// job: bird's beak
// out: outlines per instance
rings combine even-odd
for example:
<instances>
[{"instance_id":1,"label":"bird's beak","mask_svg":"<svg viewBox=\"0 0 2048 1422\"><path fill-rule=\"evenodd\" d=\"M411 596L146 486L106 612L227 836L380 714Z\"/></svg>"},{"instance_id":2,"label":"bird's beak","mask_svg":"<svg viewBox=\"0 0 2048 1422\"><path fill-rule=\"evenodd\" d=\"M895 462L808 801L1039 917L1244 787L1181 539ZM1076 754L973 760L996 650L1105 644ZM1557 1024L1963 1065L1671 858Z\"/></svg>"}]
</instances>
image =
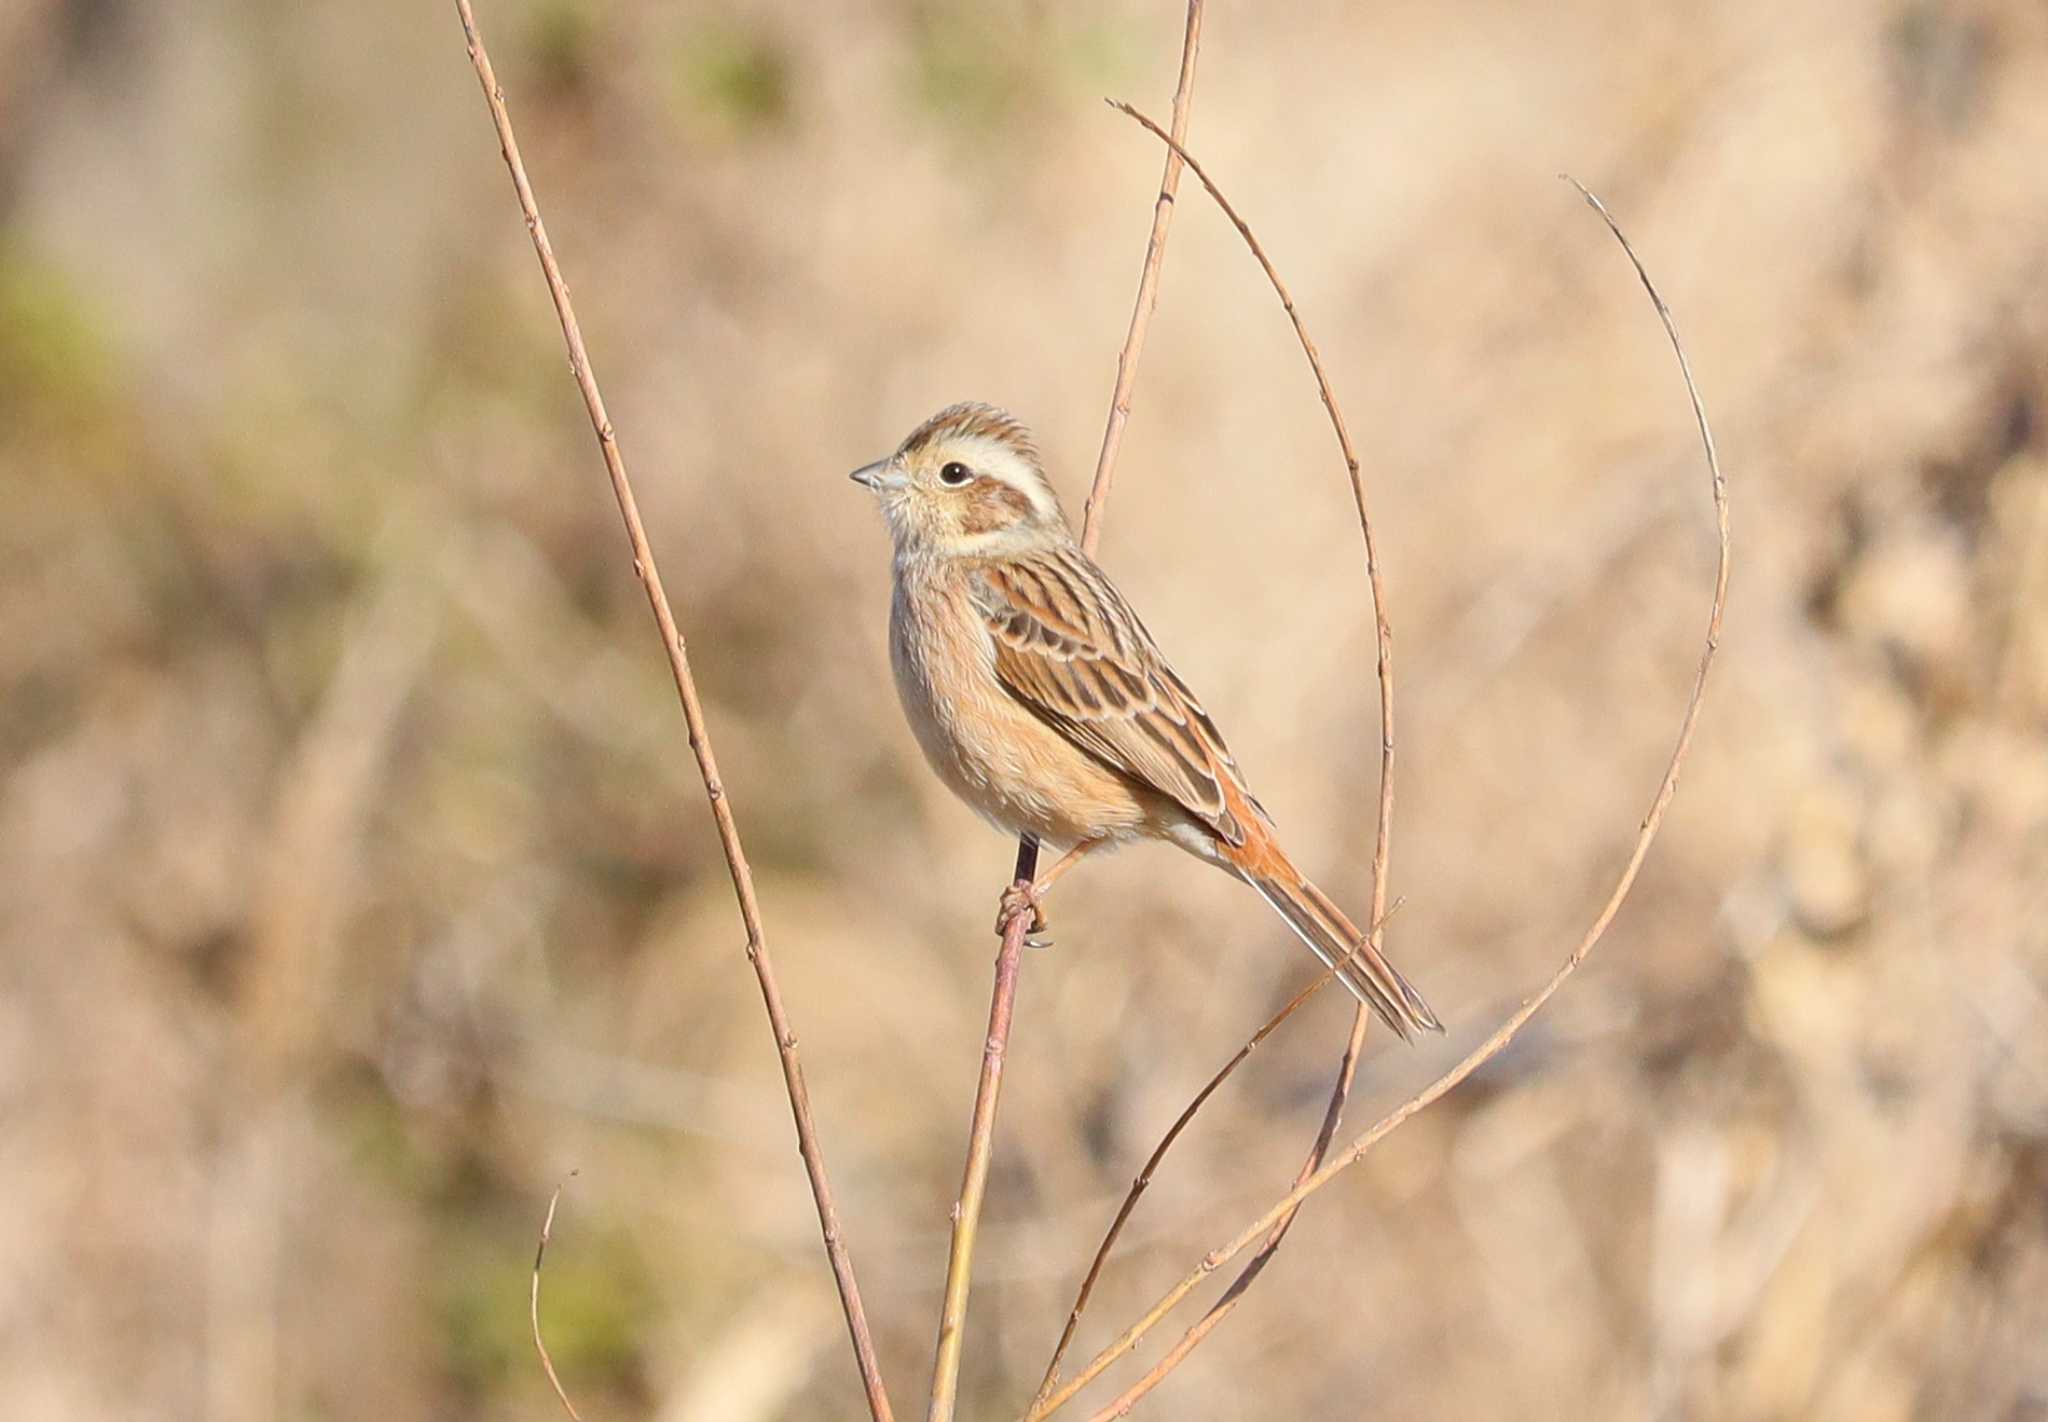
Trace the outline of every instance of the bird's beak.
<instances>
[{"instance_id":1,"label":"bird's beak","mask_svg":"<svg viewBox=\"0 0 2048 1422\"><path fill-rule=\"evenodd\" d=\"M877 493L903 488L907 480L894 456L890 456L853 471L849 477L854 481Z\"/></svg>"}]
</instances>

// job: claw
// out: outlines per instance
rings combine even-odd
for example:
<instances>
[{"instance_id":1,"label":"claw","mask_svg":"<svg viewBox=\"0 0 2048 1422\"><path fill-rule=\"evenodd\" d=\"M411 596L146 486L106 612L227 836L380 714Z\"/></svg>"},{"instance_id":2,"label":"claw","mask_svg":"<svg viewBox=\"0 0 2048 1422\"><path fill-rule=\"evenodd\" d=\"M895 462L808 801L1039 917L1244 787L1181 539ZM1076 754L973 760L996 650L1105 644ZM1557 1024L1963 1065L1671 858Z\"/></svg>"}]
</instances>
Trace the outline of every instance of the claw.
<instances>
[{"instance_id":1,"label":"claw","mask_svg":"<svg viewBox=\"0 0 2048 1422\"><path fill-rule=\"evenodd\" d=\"M1035 889L1019 887L1013 884L1002 895L993 931L1000 937L1005 934L1012 919L1029 910L1030 920L1025 941L1029 946L1038 947L1050 946L1051 940L1044 936L1048 923Z\"/></svg>"}]
</instances>

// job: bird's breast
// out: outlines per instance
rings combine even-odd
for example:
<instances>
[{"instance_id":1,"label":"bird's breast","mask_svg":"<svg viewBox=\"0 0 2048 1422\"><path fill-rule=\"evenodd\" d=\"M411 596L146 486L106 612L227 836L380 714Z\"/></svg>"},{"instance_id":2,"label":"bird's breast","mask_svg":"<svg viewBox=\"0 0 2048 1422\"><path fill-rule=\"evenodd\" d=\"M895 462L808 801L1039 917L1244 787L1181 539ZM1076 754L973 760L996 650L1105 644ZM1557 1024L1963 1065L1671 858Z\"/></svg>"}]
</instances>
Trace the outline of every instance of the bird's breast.
<instances>
[{"instance_id":1,"label":"bird's breast","mask_svg":"<svg viewBox=\"0 0 2048 1422\"><path fill-rule=\"evenodd\" d=\"M891 662L904 711L923 752L938 775L966 803L1008 833L1030 833L1050 843L1070 843L1082 838L1130 833L1147 815L1131 782L1080 749L1013 696L996 675L994 641L960 571L941 568L899 573L891 611Z\"/></svg>"}]
</instances>

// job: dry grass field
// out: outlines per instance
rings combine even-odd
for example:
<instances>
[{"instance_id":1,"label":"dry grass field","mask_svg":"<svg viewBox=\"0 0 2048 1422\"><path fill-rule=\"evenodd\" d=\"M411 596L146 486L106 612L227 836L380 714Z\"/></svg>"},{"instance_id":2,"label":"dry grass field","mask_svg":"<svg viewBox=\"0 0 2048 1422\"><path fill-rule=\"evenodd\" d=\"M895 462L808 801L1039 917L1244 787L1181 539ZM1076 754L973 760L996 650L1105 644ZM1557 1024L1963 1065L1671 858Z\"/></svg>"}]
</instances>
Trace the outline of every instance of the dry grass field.
<instances>
[{"instance_id":1,"label":"dry grass field","mask_svg":"<svg viewBox=\"0 0 2048 1422\"><path fill-rule=\"evenodd\" d=\"M1608 889L1662 770L1697 656L1714 562L1708 489L1678 373L1628 264L1557 172L1604 195L1675 309L1723 446L1738 550L1722 656L1685 781L1635 894L1595 957L1511 1050L1316 1199L1247 1303L1136 1416L2039 1422L2048 1406L2048 12L2035 0L1215 4L1209 16L1189 142L1257 227L1319 338L1362 452L1384 555L1400 691L1392 949L1450 1026L1414 1050L1374 1035L1347 1121L1362 1127L1472 1046L1561 960ZM571 1171L543 1291L554 1359L592 1422L853 1418L863 1411L737 916L660 653L450 5L5 0L0 34L0 1414L37 1421L546 1418L556 1409L526 1339L527 1272L548 1192ZM1181 37L1179 4L477 1L703 687L899 1414L920 1412L994 948L988 924L1013 853L924 769L889 684L886 533L846 473L953 399L996 400L1031 421L1078 518L1149 223L1161 153L1101 95L1166 113ZM1101 555L1221 724L1305 868L1354 909L1366 899L1379 749L1370 606L1345 473L1285 319L1232 229L1185 183ZM963 1416L1016 1417L1130 1174L1196 1087L1314 967L1253 895L1166 849L1132 849L1061 884L1054 947L1027 958L967 1345ZM1350 1013L1326 994L1256 1054L1189 1132L1137 1216L1081 1333L1091 1350L1286 1187L1315 1128Z\"/></svg>"}]
</instances>

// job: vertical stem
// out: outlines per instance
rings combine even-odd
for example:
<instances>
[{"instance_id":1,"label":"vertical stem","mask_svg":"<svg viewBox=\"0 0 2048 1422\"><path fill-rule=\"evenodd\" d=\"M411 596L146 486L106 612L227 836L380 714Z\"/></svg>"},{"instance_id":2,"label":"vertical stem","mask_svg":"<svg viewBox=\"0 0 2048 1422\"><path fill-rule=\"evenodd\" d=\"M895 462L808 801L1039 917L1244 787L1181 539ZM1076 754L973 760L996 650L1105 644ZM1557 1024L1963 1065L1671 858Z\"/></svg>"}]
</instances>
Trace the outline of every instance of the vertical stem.
<instances>
[{"instance_id":1,"label":"vertical stem","mask_svg":"<svg viewBox=\"0 0 2048 1422\"><path fill-rule=\"evenodd\" d=\"M1120 352L1113 396L1093 482L1085 506L1082 548L1092 557L1099 543L1101 515L1111 490L1115 463L1129 414L1139 360L1154 309L1162 264L1183 164L1179 153L1169 146L1127 338ZM1175 142L1185 141L1202 24L1203 0L1189 0L1178 83L1170 117L1171 132Z\"/></svg>"},{"instance_id":2,"label":"vertical stem","mask_svg":"<svg viewBox=\"0 0 2048 1422\"><path fill-rule=\"evenodd\" d=\"M934 1378L928 1415L930 1422L950 1422L955 1408L965 1320L979 1222L991 1161L995 1119L1010 1032L1022 945L1031 917L1029 910L1013 913L1006 923L995 967L995 982L962 1182L952 1214L951 1244L935 1357ZM1016 887L1028 889L1036 874L1038 841L1027 837L1020 840L1014 877Z\"/></svg>"},{"instance_id":3,"label":"vertical stem","mask_svg":"<svg viewBox=\"0 0 2048 1422\"><path fill-rule=\"evenodd\" d=\"M486 99L515 191L562 329L572 369L600 447L630 543L634 570L643 586L662 639L745 930L747 958L754 969L782 1067L799 1146L864 1387L872 1422L892 1422L892 1413L826 1171L796 1044L773 970L755 888L728 793L719 774L708 727L681 632L671 610L639 512L613 426L608 416L573 308L526 173L500 85L482 41L469 0L455 0L470 56Z\"/></svg>"},{"instance_id":4,"label":"vertical stem","mask_svg":"<svg viewBox=\"0 0 2048 1422\"><path fill-rule=\"evenodd\" d=\"M954 1210L951 1245L928 1422L950 1422L956 1403L962 1338L973 1253L993 1142L993 1125L1016 990L1020 953L1029 915L1021 912L1007 922L996 966L989 1025L961 1193ZM1099 543L1102 518L1111 487L1122 430L1127 423L1139 360L1157 298L1159 278L1182 164L1180 152L1169 145L1130 325L1120 353L1110 412L1084 514L1081 547L1092 556ZM1203 0L1189 0L1181 60L1171 120L1176 137L1186 133L1202 24ZM1038 843L1027 836L1019 844L1014 882L1027 888L1036 876Z\"/></svg>"}]
</instances>

